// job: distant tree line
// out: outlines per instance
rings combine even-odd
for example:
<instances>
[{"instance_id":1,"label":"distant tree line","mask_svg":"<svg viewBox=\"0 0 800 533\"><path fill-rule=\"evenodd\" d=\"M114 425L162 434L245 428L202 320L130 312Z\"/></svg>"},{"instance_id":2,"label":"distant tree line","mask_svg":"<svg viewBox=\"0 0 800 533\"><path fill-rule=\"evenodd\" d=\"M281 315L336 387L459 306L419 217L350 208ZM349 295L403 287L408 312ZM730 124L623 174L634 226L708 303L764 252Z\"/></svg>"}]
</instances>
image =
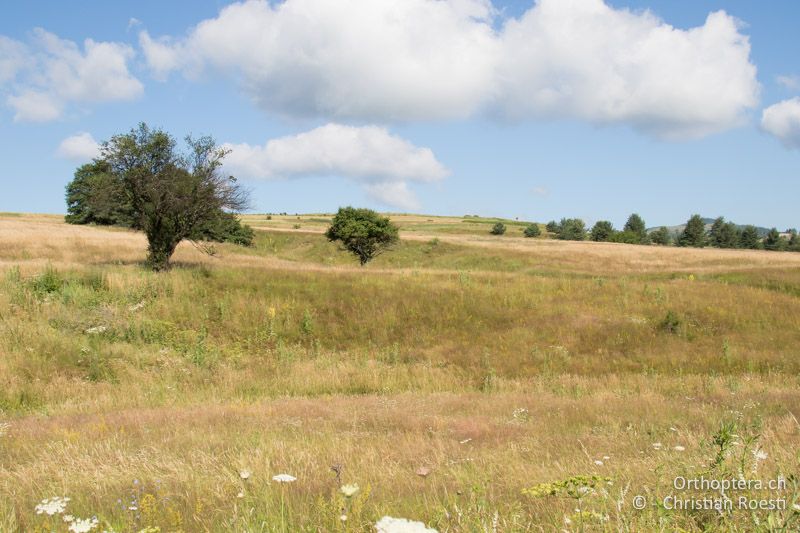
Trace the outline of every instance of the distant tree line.
<instances>
[{"instance_id":1,"label":"distant tree line","mask_svg":"<svg viewBox=\"0 0 800 533\"><path fill-rule=\"evenodd\" d=\"M560 222L551 221L546 224L546 230L557 239L581 241L587 239L598 242L611 242L646 245L653 244L666 246L673 245L684 247L708 247L739 249L761 249L777 251L800 251L800 239L795 229L789 229L783 235L774 227L761 239L756 227L751 225L741 227L720 217L716 218L708 230L700 215L692 215L681 232L674 235L664 226L648 231L642 217L635 213L629 217L621 230L616 230L611 222L605 220L597 221L591 229L587 230L583 220L576 218L562 218Z\"/></svg>"}]
</instances>

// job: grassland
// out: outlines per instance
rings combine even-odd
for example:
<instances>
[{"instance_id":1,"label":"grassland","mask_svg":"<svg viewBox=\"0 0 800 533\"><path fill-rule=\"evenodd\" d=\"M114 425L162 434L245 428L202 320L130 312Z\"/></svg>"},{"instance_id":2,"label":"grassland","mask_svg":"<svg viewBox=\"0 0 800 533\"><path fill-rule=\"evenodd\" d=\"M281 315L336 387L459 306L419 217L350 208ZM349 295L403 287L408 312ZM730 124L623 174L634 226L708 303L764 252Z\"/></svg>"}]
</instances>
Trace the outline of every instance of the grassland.
<instances>
[{"instance_id":1,"label":"grassland","mask_svg":"<svg viewBox=\"0 0 800 533\"><path fill-rule=\"evenodd\" d=\"M67 512L80 517L98 516L98 530L137 531L156 526L162 531L368 531L383 514L419 520L441 531L794 531L799 525L797 476L800 459L800 254L728 250L695 250L521 238L522 221L509 221L506 236L488 235L493 219L397 215L402 242L364 268L323 238L327 215L247 216L258 232L252 249L218 244L212 257L184 242L172 271L157 275L142 268L146 244L141 234L117 229L67 226L56 216L0 214L0 531L66 531L66 522L33 511L42 498L70 496ZM764 480L786 477L785 488L731 494L785 500L787 508L754 511L670 510L656 504L668 495L715 495L671 488L675 476L717 478L741 477ZM522 494L539 484L569 480L595 490L553 496ZM338 491L342 483L357 483L361 490L349 500ZM271 481L280 472L298 477L291 485ZM636 494L649 502L642 511L632 508Z\"/></svg>"}]
</instances>

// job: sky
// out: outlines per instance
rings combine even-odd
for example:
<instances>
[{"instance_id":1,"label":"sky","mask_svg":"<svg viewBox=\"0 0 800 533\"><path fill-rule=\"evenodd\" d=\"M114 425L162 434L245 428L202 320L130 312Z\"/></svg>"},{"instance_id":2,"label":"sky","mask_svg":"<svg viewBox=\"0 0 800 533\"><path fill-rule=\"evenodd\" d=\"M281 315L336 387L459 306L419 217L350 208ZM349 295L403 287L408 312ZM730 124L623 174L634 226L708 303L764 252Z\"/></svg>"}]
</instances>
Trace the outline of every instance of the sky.
<instances>
[{"instance_id":1,"label":"sky","mask_svg":"<svg viewBox=\"0 0 800 533\"><path fill-rule=\"evenodd\" d=\"M389 212L516 217L543 222L564 217L611 221L619 228L631 212L639 212L650 226L679 224L694 213L782 229L800 226L800 60L799 3L795 1L633 0L306 0L224 2L219 0L80 2L28 0L5 10L0 26L0 211L64 213L64 189L78 166L98 156L98 144L143 122L175 135L209 135L231 150L224 168L252 190L253 212L332 212L342 205L364 206Z\"/></svg>"}]
</instances>

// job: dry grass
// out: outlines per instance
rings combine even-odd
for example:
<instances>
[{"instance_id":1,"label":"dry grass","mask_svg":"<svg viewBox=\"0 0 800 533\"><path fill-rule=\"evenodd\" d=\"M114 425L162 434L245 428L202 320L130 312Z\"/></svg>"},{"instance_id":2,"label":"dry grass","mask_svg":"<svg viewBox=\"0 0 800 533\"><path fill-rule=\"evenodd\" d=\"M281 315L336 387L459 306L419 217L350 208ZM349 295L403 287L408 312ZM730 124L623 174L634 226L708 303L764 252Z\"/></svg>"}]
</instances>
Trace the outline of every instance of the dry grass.
<instances>
[{"instance_id":1,"label":"dry grass","mask_svg":"<svg viewBox=\"0 0 800 533\"><path fill-rule=\"evenodd\" d=\"M46 496L71 496L68 511L79 517L98 515L105 526L128 532L155 525L165 531L366 531L383 514L419 519L442 531L546 531L755 530L771 521L792 530L798 521L796 486L771 495L786 498L788 510L731 513L631 508L633 495L664 498L675 475L739 476L764 479L797 474L800 402L797 349L800 339L800 254L643 247L486 237L456 218L397 217L404 228L402 245L363 270L319 234L325 216L290 217L263 221L254 249L221 245L213 258L185 243L178 249L176 269L160 276L142 270L146 241L134 232L64 225L57 216L0 214L0 420L0 494L0 531L66 530L65 523L35 515L34 506ZM609 476L614 482L581 499L523 496L522 489L579 475ZM714 469L714 436L724 422L736 423L736 442ZM337 492L338 482L358 483L362 492L349 503ZM269 480L280 471L298 476L298 482L283 487ZM329 468L332 464L344 465L340 481ZM769 454L762 462L751 453L760 447ZM242 468L253 472L247 481L238 476ZM345 504L348 522L338 520Z\"/></svg>"}]
</instances>

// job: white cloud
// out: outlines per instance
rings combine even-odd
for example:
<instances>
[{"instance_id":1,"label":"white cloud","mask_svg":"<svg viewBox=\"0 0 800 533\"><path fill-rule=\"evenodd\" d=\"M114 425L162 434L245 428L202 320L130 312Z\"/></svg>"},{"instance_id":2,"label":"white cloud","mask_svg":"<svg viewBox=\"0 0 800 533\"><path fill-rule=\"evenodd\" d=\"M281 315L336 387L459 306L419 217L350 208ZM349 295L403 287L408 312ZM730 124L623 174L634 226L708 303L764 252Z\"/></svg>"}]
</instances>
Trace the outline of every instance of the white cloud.
<instances>
[{"instance_id":1,"label":"white cloud","mask_svg":"<svg viewBox=\"0 0 800 533\"><path fill-rule=\"evenodd\" d=\"M351 179L361 184L370 196L384 204L405 209L416 209L419 204L408 186L408 182L431 182L442 180L449 172L435 157L431 149L418 147L399 137L390 134L385 128L373 126L356 127L337 124L328 124L304 133L270 140L262 146L227 143L223 146L231 150L225 161L226 170L239 177L260 179L300 178L310 176L339 176Z\"/></svg>"},{"instance_id":2,"label":"white cloud","mask_svg":"<svg viewBox=\"0 0 800 533\"><path fill-rule=\"evenodd\" d=\"M800 76L794 75L780 75L775 78L779 85L789 90L800 90Z\"/></svg>"},{"instance_id":3,"label":"white cloud","mask_svg":"<svg viewBox=\"0 0 800 533\"><path fill-rule=\"evenodd\" d=\"M142 31L139 42L153 71L160 79L176 69L193 78L206 67L231 74L260 108L290 116L319 116L373 121L459 119L488 112L514 120L549 118L575 118L599 124L623 123L657 137L692 138L735 127L757 103L759 87L747 37L740 33L736 20L722 11L710 14L702 26L686 30L674 28L652 14L611 8L601 0L540 0L519 18L496 21L497 11L488 0L287 0L281 3L254 0L225 7L217 17L200 22L183 38L154 38Z\"/></svg>"},{"instance_id":4,"label":"white cloud","mask_svg":"<svg viewBox=\"0 0 800 533\"><path fill-rule=\"evenodd\" d=\"M796 97L791 99L782 101L766 108L762 113L761 126L765 131L771 134L783 142L786 147L800 149L800 97Z\"/></svg>"},{"instance_id":5,"label":"white cloud","mask_svg":"<svg viewBox=\"0 0 800 533\"><path fill-rule=\"evenodd\" d=\"M62 114L62 105L49 93L31 90L28 90L16 95L12 95L7 98L7 102L15 111L15 120L21 121L38 122L45 122L57 119Z\"/></svg>"},{"instance_id":6,"label":"white cloud","mask_svg":"<svg viewBox=\"0 0 800 533\"><path fill-rule=\"evenodd\" d=\"M127 64L134 54L133 48L120 43L98 42L88 39L84 41L82 50L76 43L63 39L42 29L35 29L29 45L7 39L0 41L0 58L5 58L5 50L12 47L17 57L23 57L23 65L13 70L6 80L12 87L12 93L5 101L15 112L15 121L47 121L59 118L67 104L100 102L135 99L143 93L143 86L128 70ZM0 59L0 77L4 70L4 60Z\"/></svg>"},{"instance_id":7,"label":"white cloud","mask_svg":"<svg viewBox=\"0 0 800 533\"><path fill-rule=\"evenodd\" d=\"M61 142L56 152L58 156L67 159L78 161L87 161L100 156L100 146L90 133L84 132L66 138Z\"/></svg>"},{"instance_id":8,"label":"white cloud","mask_svg":"<svg viewBox=\"0 0 800 533\"><path fill-rule=\"evenodd\" d=\"M0 84L13 79L19 70L21 70L25 62L25 47L20 43L5 36L0 35Z\"/></svg>"}]
</instances>

